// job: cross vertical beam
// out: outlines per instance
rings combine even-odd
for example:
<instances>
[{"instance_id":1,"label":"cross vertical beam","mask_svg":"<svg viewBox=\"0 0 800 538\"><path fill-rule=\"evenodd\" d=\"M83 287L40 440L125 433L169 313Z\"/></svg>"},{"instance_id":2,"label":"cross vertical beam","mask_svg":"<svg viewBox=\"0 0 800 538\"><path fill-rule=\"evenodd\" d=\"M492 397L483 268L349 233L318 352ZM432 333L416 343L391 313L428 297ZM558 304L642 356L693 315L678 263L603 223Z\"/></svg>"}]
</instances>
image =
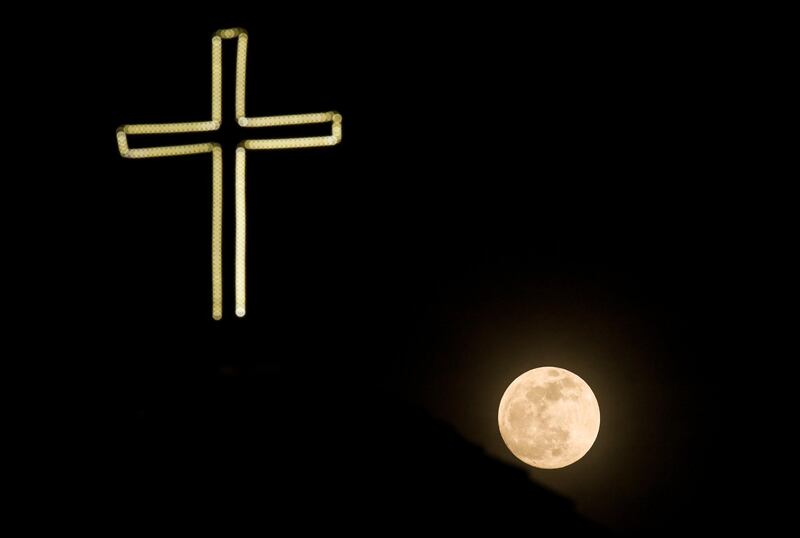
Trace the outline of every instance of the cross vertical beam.
<instances>
[{"instance_id":1,"label":"cross vertical beam","mask_svg":"<svg viewBox=\"0 0 800 538\"><path fill-rule=\"evenodd\" d=\"M235 273L235 314L241 318L246 312L246 192L246 150L242 147L237 147L236 154L235 200L236 210Z\"/></svg>"}]
</instances>

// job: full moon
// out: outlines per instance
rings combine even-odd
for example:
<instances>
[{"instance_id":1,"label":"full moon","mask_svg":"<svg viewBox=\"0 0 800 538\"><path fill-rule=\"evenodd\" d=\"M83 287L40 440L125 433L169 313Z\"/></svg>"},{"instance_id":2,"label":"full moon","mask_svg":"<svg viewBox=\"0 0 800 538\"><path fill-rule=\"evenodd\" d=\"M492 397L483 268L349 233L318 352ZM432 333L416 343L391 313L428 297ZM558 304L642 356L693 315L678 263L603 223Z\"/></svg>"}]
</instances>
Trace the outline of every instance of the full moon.
<instances>
[{"instance_id":1,"label":"full moon","mask_svg":"<svg viewBox=\"0 0 800 538\"><path fill-rule=\"evenodd\" d=\"M600 418L599 406L594 394L585 381L570 371L555 367L540 367L524 373L514 380L506 390L499 405L498 420L500 433L509 450L518 458L531 466L544 469L562 468L575 462L584 456L592 446L599 432Z\"/></svg>"}]
</instances>

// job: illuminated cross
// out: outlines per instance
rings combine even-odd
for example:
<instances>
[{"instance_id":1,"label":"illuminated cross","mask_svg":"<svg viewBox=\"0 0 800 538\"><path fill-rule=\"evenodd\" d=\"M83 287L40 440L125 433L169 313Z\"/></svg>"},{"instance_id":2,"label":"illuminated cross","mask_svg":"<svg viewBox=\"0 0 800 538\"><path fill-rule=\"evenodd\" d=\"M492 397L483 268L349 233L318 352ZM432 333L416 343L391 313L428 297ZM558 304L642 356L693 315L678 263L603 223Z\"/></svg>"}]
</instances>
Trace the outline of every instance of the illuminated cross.
<instances>
[{"instance_id":1,"label":"illuminated cross","mask_svg":"<svg viewBox=\"0 0 800 538\"><path fill-rule=\"evenodd\" d=\"M243 28L218 30L212 38L211 117L208 121L173 123L125 125L117 129L117 141L121 156L127 158L149 158L212 153L212 317L217 320L222 318L222 152L220 144L211 142L196 144L134 148L128 146L128 135L191 133L216 131L220 129L222 120L222 40L237 38L237 50L235 112L237 123L246 128L298 125L332 122L331 134L327 136L277 139L246 139L237 144L235 166L236 172L235 185L236 219L235 303L237 316L242 317L246 311L245 276L246 221L245 182L246 150L271 150L331 146L338 144L342 138L342 118L340 114L331 112L276 116L247 117L245 113L246 62L248 35Z\"/></svg>"}]
</instances>

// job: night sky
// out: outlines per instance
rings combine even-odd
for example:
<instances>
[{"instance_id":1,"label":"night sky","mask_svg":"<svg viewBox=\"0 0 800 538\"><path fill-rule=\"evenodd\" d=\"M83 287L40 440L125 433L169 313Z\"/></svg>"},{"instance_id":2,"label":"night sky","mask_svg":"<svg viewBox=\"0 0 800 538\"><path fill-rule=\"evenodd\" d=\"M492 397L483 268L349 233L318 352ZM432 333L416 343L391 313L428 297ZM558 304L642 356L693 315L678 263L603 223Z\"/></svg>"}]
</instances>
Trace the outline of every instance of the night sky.
<instances>
[{"instance_id":1,"label":"night sky","mask_svg":"<svg viewBox=\"0 0 800 538\"><path fill-rule=\"evenodd\" d=\"M539 530L605 535L729 530L755 520L758 474L740 455L742 439L771 438L770 428L753 421L754 390L743 390L745 340L753 337L758 290L769 286L769 245L753 228L770 210L730 175L746 172L741 152L727 143L736 122L728 75L742 56L707 26L649 14L632 23L618 13L498 14L363 13L351 19L333 11L286 15L267 7L230 13L170 16L129 5L84 34L73 23L50 35L67 50L50 49L38 93L57 92L82 141L69 163L85 208L68 214L53 241L62 264L79 256L84 265L64 271L81 292L69 300L67 345L87 373L74 395L88 404L72 441L95 435L89 455L98 514L112 525L149 527L151 520L202 526L208 517L267 533L285 524L311 531L382 535L379 529L465 531L480 523L533 536ZM132 145L221 141L225 171L224 319L214 323L210 316L210 155L129 161L118 156L114 131L120 124L206 120L210 109L210 38L216 29L238 26L249 30L247 115L340 111L345 140L337 147L248 154L248 316L240 320L233 315L233 151L242 134L232 121L234 41L225 41L222 133L140 137ZM540 366L562 366L588 381L599 401L602 419L598 440L585 458L561 470L529 469L506 449L497 429L497 406L506 387L517 375ZM322 134L324 126L258 130L263 138Z\"/></svg>"}]
</instances>

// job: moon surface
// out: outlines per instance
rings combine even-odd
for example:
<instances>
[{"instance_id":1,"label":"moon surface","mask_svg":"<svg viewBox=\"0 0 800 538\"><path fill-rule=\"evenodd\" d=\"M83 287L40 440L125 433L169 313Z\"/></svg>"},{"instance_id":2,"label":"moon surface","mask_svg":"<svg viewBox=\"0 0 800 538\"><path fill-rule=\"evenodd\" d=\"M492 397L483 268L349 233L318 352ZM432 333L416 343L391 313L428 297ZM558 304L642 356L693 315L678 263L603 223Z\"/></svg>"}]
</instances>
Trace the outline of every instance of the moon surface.
<instances>
[{"instance_id":1,"label":"moon surface","mask_svg":"<svg viewBox=\"0 0 800 538\"><path fill-rule=\"evenodd\" d=\"M524 373L514 380L505 391L500 403L498 413L499 430L506 445L517 458L534 467L545 469L562 468L575 462L584 456L592 446L599 432L600 420L599 406L594 394L586 382L570 371L555 367L540 367Z\"/></svg>"}]
</instances>

